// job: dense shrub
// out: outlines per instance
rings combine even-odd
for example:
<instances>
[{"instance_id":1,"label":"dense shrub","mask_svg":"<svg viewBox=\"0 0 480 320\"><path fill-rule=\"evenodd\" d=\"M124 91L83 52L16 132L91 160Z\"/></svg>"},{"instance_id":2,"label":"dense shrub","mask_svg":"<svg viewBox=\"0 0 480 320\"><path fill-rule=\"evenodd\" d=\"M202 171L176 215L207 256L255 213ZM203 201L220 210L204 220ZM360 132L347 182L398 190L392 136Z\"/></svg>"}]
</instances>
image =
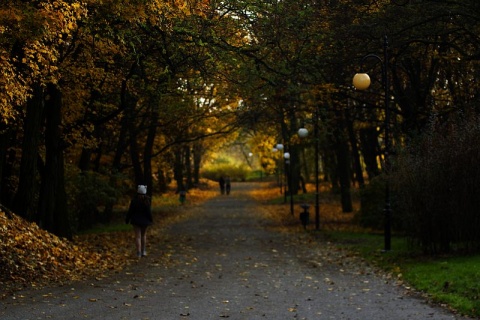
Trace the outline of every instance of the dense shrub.
<instances>
[{"instance_id":1,"label":"dense shrub","mask_svg":"<svg viewBox=\"0 0 480 320\"><path fill-rule=\"evenodd\" d=\"M468 121L449 122L443 125L433 124L429 132L412 143L396 160L396 169L392 176L392 182L394 186L399 208L404 216L406 224L405 229L414 241L421 245L426 252L444 252L454 249L478 249L480 242L480 130L479 119L475 118Z\"/></svg>"},{"instance_id":2,"label":"dense shrub","mask_svg":"<svg viewBox=\"0 0 480 320\"><path fill-rule=\"evenodd\" d=\"M383 176L379 176L372 179L369 184L364 187L360 192L361 207L355 218L356 220L362 227L367 228L381 230L384 224L385 193L385 180Z\"/></svg>"},{"instance_id":3,"label":"dense shrub","mask_svg":"<svg viewBox=\"0 0 480 320\"><path fill-rule=\"evenodd\" d=\"M360 190L360 195L361 207L354 220L362 227L375 230L383 230L385 225L386 190L386 176L383 174L371 179L369 183ZM392 217L391 218L391 226L393 230L398 233L402 233L405 229L405 219L397 204L397 197L396 193L390 191L390 205Z\"/></svg>"},{"instance_id":4,"label":"dense shrub","mask_svg":"<svg viewBox=\"0 0 480 320\"><path fill-rule=\"evenodd\" d=\"M76 224L75 229L82 230L88 228L97 223L106 223L109 217L105 217L103 211L100 209L110 203L115 203L120 196L125 190L120 187L114 187L109 184L110 178L95 172L79 172L71 171L67 182L69 207L70 213L73 217Z\"/></svg>"}]
</instances>

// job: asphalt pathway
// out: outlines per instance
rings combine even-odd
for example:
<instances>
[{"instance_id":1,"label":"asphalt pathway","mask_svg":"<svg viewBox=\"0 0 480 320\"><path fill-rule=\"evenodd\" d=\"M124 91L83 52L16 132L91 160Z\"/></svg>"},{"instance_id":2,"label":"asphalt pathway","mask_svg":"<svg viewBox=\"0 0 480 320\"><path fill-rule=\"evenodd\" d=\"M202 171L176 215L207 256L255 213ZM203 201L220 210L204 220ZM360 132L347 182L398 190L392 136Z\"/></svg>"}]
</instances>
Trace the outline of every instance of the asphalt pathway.
<instances>
[{"instance_id":1,"label":"asphalt pathway","mask_svg":"<svg viewBox=\"0 0 480 320\"><path fill-rule=\"evenodd\" d=\"M17 296L0 301L0 319L160 319L164 320L189 319L199 320L222 319L242 320L265 319L391 319L464 319L436 306L431 305L384 275L376 273L363 263L337 250L330 244L307 243L297 235L279 232L261 213L262 208L245 192L255 184L233 184L231 195L220 195L201 206L192 208L188 219L184 219L164 229L161 243L151 244L151 252L120 274L106 278L39 290L20 292Z\"/></svg>"}]
</instances>

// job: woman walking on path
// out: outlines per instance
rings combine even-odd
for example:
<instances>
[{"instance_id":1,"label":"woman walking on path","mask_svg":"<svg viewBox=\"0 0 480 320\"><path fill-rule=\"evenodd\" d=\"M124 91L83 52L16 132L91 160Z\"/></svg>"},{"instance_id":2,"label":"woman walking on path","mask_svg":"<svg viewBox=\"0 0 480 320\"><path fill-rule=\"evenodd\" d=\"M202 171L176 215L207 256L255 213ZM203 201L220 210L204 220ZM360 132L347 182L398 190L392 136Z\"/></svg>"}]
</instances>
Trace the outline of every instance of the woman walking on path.
<instances>
[{"instance_id":1,"label":"woman walking on path","mask_svg":"<svg viewBox=\"0 0 480 320\"><path fill-rule=\"evenodd\" d=\"M143 185L139 185L137 189L137 195L131 200L129 208L127 214L125 223L130 223L134 226L136 248L137 252L137 257L146 256L146 233L147 227L151 225L153 222L151 211L151 203L150 198L146 195L147 191L147 186Z\"/></svg>"}]
</instances>

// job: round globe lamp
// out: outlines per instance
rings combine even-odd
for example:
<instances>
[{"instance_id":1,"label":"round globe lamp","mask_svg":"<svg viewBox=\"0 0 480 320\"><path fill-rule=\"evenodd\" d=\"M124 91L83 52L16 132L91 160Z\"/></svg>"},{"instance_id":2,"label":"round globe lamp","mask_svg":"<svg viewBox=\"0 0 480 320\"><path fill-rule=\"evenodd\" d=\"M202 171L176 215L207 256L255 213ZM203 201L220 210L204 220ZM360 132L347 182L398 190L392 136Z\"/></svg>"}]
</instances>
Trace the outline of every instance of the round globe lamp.
<instances>
[{"instance_id":1,"label":"round globe lamp","mask_svg":"<svg viewBox=\"0 0 480 320\"><path fill-rule=\"evenodd\" d=\"M298 130L298 134L300 138L304 138L308 136L308 130L305 128L301 128Z\"/></svg>"},{"instance_id":2,"label":"round globe lamp","mask_svg":"<svg viewBox=\"0 0 480 320\"><path fill-rule=\"evenodd\" d=\"M358 90L365 90L369 87L371 82L370 79L369 75L366 73L356 73L353 78L353 86Z\"/></svg>"}]
</instances>

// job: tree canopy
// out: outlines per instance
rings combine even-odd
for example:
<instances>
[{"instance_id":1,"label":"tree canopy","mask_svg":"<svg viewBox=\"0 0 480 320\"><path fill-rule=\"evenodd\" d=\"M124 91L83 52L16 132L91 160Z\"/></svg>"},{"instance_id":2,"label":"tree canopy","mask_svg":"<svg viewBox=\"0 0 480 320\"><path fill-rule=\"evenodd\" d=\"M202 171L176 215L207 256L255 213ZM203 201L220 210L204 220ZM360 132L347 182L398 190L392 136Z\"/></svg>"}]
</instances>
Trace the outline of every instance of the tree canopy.
<instances>
[{"instance_id":1,"label":"tree canopy","mask_svg":"<svg viewBox=\"0 0 480 320\"><path fill-rule=\"evenodd\" d=\"M269 152L274 143L284 143L291 155L291 180L298 186L315 139L299 140L296 131L302 126L318 129L323 176L342 194L344 209L348 210L349 189L353 182L364 185L364 173L370 180L382 173L383 126L393 126L393 148L400 150L429 128L432 119L446 119L478 113L477 75L480 48L479 29L480 4L474 0L437 1L433 0L337 0L227 1L91 0L84 1L40 0L7 0L0 3L0 152L1 202L19 214L62 236L71 236L75 228L86 227L97 219L96 208L103 205L102 219L108 220L118 195L135 184L148 184L150 192L163 192L169 179L175 179L178 190L192 188L199 182L200 170L210 151L222 145L228 137L248 136L253 149L261 153L263 168L268 171L276 164L277 155ZM79 209L74 202L87 190L79 190L78 179L91 181L83 186L100 189L104 196ZM352 75L361 69L368 71L373 79L372 88L366 92L355 91L351 84ZM386 123L382 102L389 98L392 115L391 123ZM391 96L384 97L382 67L388 76ZM389 61L361 61L366 54L373 54L381 60L385 50Z\"/></svg>"}]
</instances>

